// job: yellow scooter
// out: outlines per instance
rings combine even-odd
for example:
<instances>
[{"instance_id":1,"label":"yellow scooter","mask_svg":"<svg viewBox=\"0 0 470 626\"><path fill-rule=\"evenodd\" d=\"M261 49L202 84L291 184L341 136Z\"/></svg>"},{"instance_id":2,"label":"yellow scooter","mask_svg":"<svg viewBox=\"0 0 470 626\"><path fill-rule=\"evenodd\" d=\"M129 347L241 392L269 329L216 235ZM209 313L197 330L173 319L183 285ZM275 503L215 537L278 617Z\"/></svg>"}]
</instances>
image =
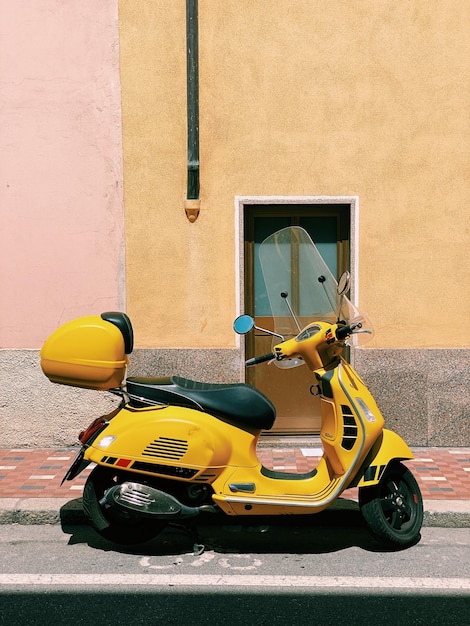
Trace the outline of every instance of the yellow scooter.
<instances>
[{"instance_id":1,"label":"yellow scooter","mask_svg":"<svg viewBox=\"0 0 470 626\"><path fill-rule=\"evenodd\" d=\"M97 464L87 479L83 495L84 511L97 532L116 543L137 543L152 538L169 523L184 520L205 512L220 512L230 516L304 515L320 512L337 500L346 488L358 487L360 509L372 534L387 546L406 547L419 541L423 515L422 497L414 476L400 461L413 458L411 450L398 435L384 428L384 420L372 396L355 369L340 355L346 345L371 336L370 323L345 296L350 284L347 272L336 282L306 231L292 226L273 234L260 245L259 254L265 286L275 327L272 353L246 361L248 366L268 361L284 369L305 365L312 371L311 393L320 396L322 456L314 470L305 474L284 473L263 467L255 452L261 432L271 428L275 419L275 407L260 391L247 384L207 384L179 377L159 378L128 377L123 385L127 361L134 345L131 320L121 312L80 318L62 326L49 337L41 351L41 367L51 381L74 386L108 390L123 397L121 405L109 415L96 419L79 437L82 449L63 480L72 480L91 462ZM243 335L255 328L254 319L244 314L234 322L234 331Z\"/></svg>"}]
</instances>

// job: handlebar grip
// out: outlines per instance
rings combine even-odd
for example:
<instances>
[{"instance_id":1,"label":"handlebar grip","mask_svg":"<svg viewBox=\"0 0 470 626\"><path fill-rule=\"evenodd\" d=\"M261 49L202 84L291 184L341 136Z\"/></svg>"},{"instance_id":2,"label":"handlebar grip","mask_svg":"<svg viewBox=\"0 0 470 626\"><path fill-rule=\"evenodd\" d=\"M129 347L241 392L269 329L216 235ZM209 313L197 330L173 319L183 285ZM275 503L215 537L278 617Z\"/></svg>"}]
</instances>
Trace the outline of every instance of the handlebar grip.
<instances>
[{"instance_id":1,"label":"handlebar grip","mask_svg":"<svg viewBox=\"0 0 470 626\"><path fill-rule=\"evenodd\" d=\"M336 337L338 340L342 340L348 337L352 332L353 328L349 325L345 325L345 326L338 327L336 330Z\"/></svg>"},{"instance_id":2,"label":"handlebar grip","mask_svg":"<svg viewBox=\"0 0 470 626\"><path fill-rule=\"evenodd\" d=\"M361 329L362 327L362 323L360 322L358 323L354 323L352 324L339 327L336 330L336 337L338 340L342 340L346 338L350 335L357 329ZM364 331L362 332L366 332L368 331Z\"/></svg>"},{"instance_id":3,"label":"handlebar grip","mask_svg":"<svg viewBox=\"0 0 470 626\"><path fill-rule=\"evenodd\" d=\"M259 364L276 358L273 352L267 354L256 357L249 359L244 363L247 367Z\"/></svg>"}]
</instances>

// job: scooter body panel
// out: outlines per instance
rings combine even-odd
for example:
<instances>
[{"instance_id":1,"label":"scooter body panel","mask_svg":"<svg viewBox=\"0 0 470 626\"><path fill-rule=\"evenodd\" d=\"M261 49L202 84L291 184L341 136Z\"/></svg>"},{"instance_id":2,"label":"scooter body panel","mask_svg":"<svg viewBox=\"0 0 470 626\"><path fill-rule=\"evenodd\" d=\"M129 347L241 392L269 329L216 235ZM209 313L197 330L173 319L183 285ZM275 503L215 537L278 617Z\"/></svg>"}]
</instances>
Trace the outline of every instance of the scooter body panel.
<instances>
[{"instance_id":1,"label":"scooter body panel","mask_svg":"<svg viewBox=\"0 0 470 626\"><path fill-rule=\"evenodd\" d=\"M325 458L321 457L316 469L304 475L293 475L289 473L268 471L260 464L253 470L242 468L236 468L229 474L221 475L214 483L215 493L212 498L220 508L228 515L273 515L310 514L318 512L327 507L340 493L343 480L334 476ZM245 492L250 489L250 493Z\"/></svg>"},{"instance_id":2,"label":"scooter body panel","mask_svg":"<svg viewBox=\"0 0 470 626\"><path fill-rule=\"evenodd\" d=\"M213 499L228 515L265 515L308 514L321 511L332 503L354 481L374 443L381 437L384 420L368 389L353 369L341 359L331 369L319 369L315 373L321 387L322 428L321 437L324 453L314 471L305 475L293 476L280 472L268 472L260 466L255 471L244 468L237 468L225 484L221 484L222 476L213 484L217 489ZM246 492L251 486L251 494Z\"/></svg>"},{"instance_id":3,"label":"scooter body panel","mask_svg":"<svg viewBox=\"0 0 470 626\"><path fill-rule=\"evenodd\" d=\"M254 467L259 463L256 457L256 440L260 431L249 432L236 427L204 412L182 407L170 406L143 409L123 408L112 420L107 427L85 452L85 458L100 465L117 467L136 473L188 481L211 482L226 468L230 466Z\"/></svg>"},{"instance_id":4,"label":"scooter body panel","mask_svg":"<svg viewBox=\"0 0 470 626\"><path fill-rule=\"evenodd\" d=\"M363 468L360 479L355 481L354 486L363 487L368 487L378 484L386 468L392 461L399 460L410 460L414 458L414 454L404 440L396 433L384 428L382 435L373 448L367 459L367 463Z\"/></svg>"},{"instance_id":5,"label":"scooter body panel","mask_svg":"<svg viewBox=\"0 0 470 626\"><path fill-rule=\"evenodd\" d=\"M212 485L214 502L228 515L265 515L310 514L326 508L353 482L367 455L383 431L383 418L365 385L348 364L339 360L334 368L315 372L322 388L321 404L324 415L321 437L325 453L314 470L302 476L268 470L261 465L255 453L260 430L247 431L201 411L175 406L136 409L128 406L120 410L86 451L85 459L104 466L119 468L138 474L190 482L205 482ZM376 464L391 456L408 454L409 450L393 451L394 439L385 438L386 452L379 448L374 458Z\"/></svg>"},{"instance_id":6,"label":"scooter body panel","mask_svg":"<svg viewBox=\"0 0 470 626\"><path fill-rule=\"evenodd\" d=\"M320 384L322 393L321 398L322 427L320 435L324 450L329 464L337 477L354 474L354 470L360 466L368 451L382 431L384 423L383 418L375 402L366 386L348 363L341 359L336 366L329 369L320 369L315 372L316 377Z\"/></svg>"}]
</instances>

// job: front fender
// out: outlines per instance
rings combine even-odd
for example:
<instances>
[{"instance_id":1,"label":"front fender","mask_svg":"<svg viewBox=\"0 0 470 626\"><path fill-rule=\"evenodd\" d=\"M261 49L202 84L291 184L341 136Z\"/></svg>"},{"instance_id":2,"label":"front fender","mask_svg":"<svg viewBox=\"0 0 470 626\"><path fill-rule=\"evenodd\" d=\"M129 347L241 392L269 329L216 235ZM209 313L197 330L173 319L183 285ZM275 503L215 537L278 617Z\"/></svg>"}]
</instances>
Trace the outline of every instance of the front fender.
<instances>
[{"instance_id":1,"label":"front fender","mask_svg":"<svg viewBox=\"0 0 470 626\"><path fill-rule=\"evenodd\" d=\"M376 442L362 465L353 482L350 486L366 487L378 484L386 468L391 461L396 460L402 460L415 458L412 451L403 439L399 435L392 431L384 429L381 436Z\"/></svg>"}]
</instances>

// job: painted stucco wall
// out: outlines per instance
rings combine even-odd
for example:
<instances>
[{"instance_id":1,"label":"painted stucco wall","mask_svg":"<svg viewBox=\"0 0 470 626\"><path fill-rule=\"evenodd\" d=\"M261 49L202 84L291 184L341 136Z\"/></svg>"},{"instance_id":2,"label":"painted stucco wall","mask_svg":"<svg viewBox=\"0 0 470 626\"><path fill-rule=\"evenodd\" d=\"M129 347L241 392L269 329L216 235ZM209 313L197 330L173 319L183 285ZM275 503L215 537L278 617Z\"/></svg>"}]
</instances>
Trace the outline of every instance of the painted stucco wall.
<instances>
[{"instance_id":1,"label":"painted stucco wall","mask_svg":"<svg viewBox=\"0 0 470 626\"><path fill-rule=\"evenodd\" d=\"M377 333L371 348L469 347L470 334L450 331L468 323L469 295L461 286L467 282L469 226L467 203L468 190L470 71L470 4L457 0L404 1L336 0L329 2L280 0L274 4L269 0L199 0L201 186L202 213L194 224L188 223L183 210L186 180L185 6L170 0L119 0L122 72L128 309L135 325L138 345L148 347L234 347L231 325L236 309L236 242L234 197L260 195L357 196L359 200L359 302L374 321Z\"/></svg>"},{"instance_id":2,"label":"painted stucco wall","mask_svg":"<svg viewBox=\"0 0 470 626\"><path fill-rule=\"evenodd\" d=\"M38 351L46 337L61 323L82 315L125 307L121 119L119 63L118 0L0 0L0 446L61 446L75 443L79 431L94 417L109 410L114 403L103 394L52 385L41 372Z\"/></svg>"},{"instance_id":3,"label":"painted stucco wall","mask_svg":"<svg viewBox=\"0 0 470 626\"><path fill-rule=\"evenodd\" d=\"M0 0L0 268L0 348L39 348L46 337L57 325L77 316L122 307L125 303L124 278L121 121L117 0L85 0L66 2L55 0Z\"/></svg>"},{"instance_id":4,"label":"painted stucco wall","mask_svg":"<svg viewBox=\"0 0 470 626\"><path fill-rule=\"evenodd\" d=\"M157 375L177 373L202 380L231 381L241 378L243 363L231 326L239 298L236 196L345 196L358 198L359 304L369 313L378 331L374 342L356 360L396 430L412 444L469 445L469 334L459 331L468 327L467 258L469 227L467 206L469 141L470 5L462 0L335 0L329 3L306 0L264 0L199 0L201 175L202 213L193 225L185 217L186 151L185 3L172 0L0 0L0 349L0 446L70 446L85 424L114 405L104 394L51 385L40 371L38 349L49 332L68 319L113 308L127 309L133 321L138 349L131 362L130 374Z\"/></svg>"}]
</instances>

